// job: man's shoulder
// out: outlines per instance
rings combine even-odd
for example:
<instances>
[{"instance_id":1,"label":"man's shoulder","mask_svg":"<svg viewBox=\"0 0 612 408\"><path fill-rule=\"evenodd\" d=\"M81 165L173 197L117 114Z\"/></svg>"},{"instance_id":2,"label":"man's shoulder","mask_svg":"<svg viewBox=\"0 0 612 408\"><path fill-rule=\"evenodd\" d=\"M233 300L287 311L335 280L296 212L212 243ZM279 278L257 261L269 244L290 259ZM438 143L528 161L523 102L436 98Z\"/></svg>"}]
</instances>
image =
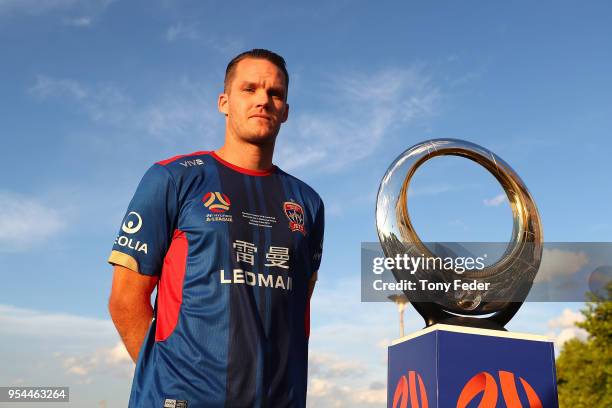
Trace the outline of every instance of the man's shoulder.
<instances>
[{"instance_id":1,"label":"man's shoulder","mask_svg":"<svg viewBox=\"0 0 612 408\"><path fill-rule=\"evenodd\" d=\"M211 151L198 151L187 154L178 155L156 162L155 164L166 167L173 167L178 166L186 168L188 167L202 165L204 165L203 158L209 156Z\"/></svg>"},{"instance_id":2,"label":"man's shoulder","mask_svg":"<svg viewBox=\"0 0 612 408\"><path fill-rule=\"evenodd\" d=\"M279 174L287 178L288 181L299 189L303 194L308 196L314 201L321 202L322 204L322 200L319 194L309 185L305 182L298 178L284 171L277 167Z\"/></svg>"},{"instance_id":3,"label":"man's shoulder","mask_svg":"<svg viewBox=\"0 0 612 408\"><path fill-rule=\"evenodd\" d=\"M207 151L198 151L193 153L178 155L162 160L156 162L150 166L145 175L144 178L150 182L156 183L159 182L172 183L177 186L184 181L189 179L193 174L195 168L202 167L208 162L211 153Z\"/></svg>"}]
</instances>

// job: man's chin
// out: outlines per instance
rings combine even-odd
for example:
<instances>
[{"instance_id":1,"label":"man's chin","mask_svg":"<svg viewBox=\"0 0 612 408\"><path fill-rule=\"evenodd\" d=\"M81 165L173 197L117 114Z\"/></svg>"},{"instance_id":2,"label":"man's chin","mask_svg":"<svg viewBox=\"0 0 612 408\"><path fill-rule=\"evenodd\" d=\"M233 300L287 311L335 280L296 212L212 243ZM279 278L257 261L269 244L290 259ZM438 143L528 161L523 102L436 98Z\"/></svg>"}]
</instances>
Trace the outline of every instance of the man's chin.
<instances>
[{"instance_id":1,"label":"man's chin","mask_svg":"<svg viewBox=\"0 0 612 408\"><path fill-rule=\"evenodd\" d=\"M273 144L276 138L278 132L267 132L265 133L257 133L251 134L245 137L244 136L244 140L250 143L258 145L268 145Z\"/></svg>"}]
</instances>

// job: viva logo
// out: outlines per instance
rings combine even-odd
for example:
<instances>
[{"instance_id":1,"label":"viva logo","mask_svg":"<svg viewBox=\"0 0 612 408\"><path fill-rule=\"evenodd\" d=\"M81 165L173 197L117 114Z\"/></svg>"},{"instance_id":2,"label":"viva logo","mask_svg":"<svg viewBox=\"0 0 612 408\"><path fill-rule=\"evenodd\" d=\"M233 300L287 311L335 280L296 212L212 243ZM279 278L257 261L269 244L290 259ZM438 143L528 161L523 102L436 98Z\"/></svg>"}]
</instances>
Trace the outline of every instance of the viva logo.
<instances>
[{"instance_id":1,"label":"viva logo","mask_svg":"<svg viewBox=\"0 0 612 408\"><path fill-rule=\"evenodd\" d=\"M520 384L527 398L528 406L523 405L520 400L515 377L513 373L506 371L499 371L499 387L494 376L487 372L481 372L472 377L464 386L459 396L457 403L456 408L466 408L472 406L479 408L497 408L498 405L500 387L501 388L501 395L506 408L543 408L540 399L530 384L523 377L518 377ZM482 394L479 405L469 404L475 401L480 394Z\"/></svg>"},{"instance_id":2,"label":"viva logo","mask_svg":"<svg viewBox=\"0 0 612 408\"><path fill-rule=\"evenodd\" d=\"M428 401L426 389L421 376L414 371L409 371L407 378L405 374L398 380L393 399L393 408L428 408ZM418 383L418 393L417 390L417 381Z\"/></svg>"}]
</instances>

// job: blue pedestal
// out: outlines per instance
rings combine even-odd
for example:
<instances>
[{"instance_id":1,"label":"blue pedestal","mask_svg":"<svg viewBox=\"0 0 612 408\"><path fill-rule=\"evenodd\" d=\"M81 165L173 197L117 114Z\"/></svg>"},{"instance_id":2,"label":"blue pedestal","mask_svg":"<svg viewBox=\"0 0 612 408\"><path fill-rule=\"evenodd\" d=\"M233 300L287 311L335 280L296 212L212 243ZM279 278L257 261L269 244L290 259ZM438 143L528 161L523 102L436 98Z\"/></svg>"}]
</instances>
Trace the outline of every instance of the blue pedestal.
<instances>
[{"instance_id":1,"label":"blue pedestal","mask_svg":"<svg viewBox=\"0 0 612 408\"><path fill-rule=\"evenodd\" d=\"M553 343L541 336L530 335L446 325L435 325L395 341L388 349L388 408L558 408Z\"/></svg>"}]
</instances>

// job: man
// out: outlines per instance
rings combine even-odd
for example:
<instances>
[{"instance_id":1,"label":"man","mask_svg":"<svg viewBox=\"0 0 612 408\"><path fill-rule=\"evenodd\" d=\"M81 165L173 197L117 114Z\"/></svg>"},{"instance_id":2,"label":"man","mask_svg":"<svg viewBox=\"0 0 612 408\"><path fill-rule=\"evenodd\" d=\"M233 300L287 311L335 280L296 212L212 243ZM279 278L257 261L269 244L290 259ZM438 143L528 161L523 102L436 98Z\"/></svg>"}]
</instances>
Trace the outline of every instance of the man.
<instances>
[{"instance_id":1,"label":"man","mask_svg":"<svg viewBox=\"0 0 612 408\"><path fill-rule=\"evenodd\" d=\"M255 49L236 56L227 67L223 94L218 97L218 110L226 116L225 144L215 152L198 152L161 161L153 165L144 176L129 206L109 260L115 267L109 309L116 327L133 359L137 361L129 407L163 408L234 407L304 407L306 398L308 341L309 331L309 303L321 258L324 210L322 201L313 189L271 164L275 141L281 125L288 117L287 95L289 78L283 58L267 50ZM150 296L157 286L156 308L151 307Z\"/></svg>"}]
</instances>

